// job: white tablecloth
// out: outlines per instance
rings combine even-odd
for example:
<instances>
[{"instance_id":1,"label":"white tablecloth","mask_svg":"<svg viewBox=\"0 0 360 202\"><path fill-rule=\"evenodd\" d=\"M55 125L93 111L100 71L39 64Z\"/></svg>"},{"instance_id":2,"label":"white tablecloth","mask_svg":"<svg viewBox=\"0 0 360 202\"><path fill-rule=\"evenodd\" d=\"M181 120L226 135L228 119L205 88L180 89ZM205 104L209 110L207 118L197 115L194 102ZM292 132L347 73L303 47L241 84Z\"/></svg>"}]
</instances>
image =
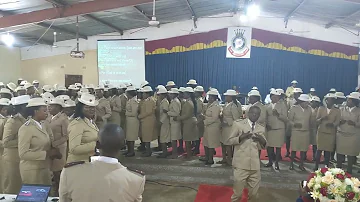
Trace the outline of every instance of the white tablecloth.
<instances>
[{"instance_id":1,"label":"white tablecloth","mask_svg":"<svg viewBox=\"0 0 360 202\"><path fill-rule=\"evenodd\" d=\"M1 202L14 202L16 198L16 195L2 194L0 194L0 198L5 197L5 199L1 200L0 201ZM48 202L52 202L51 200L55 198L58 198L56 197L49 197L48 200Z\"/></svg>"}]
</instances>

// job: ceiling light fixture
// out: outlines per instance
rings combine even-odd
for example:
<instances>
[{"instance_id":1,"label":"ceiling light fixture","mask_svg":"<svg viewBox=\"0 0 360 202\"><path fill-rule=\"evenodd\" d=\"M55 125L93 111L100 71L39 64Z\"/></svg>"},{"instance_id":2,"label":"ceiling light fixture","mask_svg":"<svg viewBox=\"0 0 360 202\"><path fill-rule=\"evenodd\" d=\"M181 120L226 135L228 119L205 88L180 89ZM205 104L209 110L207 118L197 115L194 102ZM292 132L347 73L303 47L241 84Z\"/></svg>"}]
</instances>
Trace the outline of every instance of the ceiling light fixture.
<instances>
[{"instance_id":1,"label":"ceiling light fixture","mask_svg":"<svg viewBox=\"0 0 360 202\"><path fill-rule=\"evenodd\" d=\"M252 3L248 5L246 9L246 15L252 19L256 19L260 14L260 8L257 4L253 3Z\"/></svg>"},{"instance_id":2,"label":"ceiling light fixture","mask_svg":"<svg viewBox=\"0 0 360 202\"><path fill-rule=\"evenodd\" d=\"M6 34L5 34L1 36L1 40L5 45L10 47L14 44L15 40L13 36L8 33Z\"/></svg>"}]
</instances>

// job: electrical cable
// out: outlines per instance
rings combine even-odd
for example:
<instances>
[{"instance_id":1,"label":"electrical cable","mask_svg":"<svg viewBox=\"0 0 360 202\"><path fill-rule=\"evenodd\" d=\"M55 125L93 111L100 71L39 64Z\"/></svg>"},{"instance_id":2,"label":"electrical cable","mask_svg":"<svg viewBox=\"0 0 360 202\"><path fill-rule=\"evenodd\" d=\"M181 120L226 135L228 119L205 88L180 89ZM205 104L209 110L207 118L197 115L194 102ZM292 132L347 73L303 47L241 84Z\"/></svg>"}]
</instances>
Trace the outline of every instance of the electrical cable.
<instances>
[{"instance_id":1,"label":"electrical cable","mask_svg":"<svg viewBox=\"0 0 360 202\"><path fill-rule=\"evenodd\" d=\"M172 187L181 188L185 188L190 189L194 191L198 192L198 190L194 188L188 186L178 185L174 185L162 183L150 180L146 180L146 182L147 182L160 185L165 186Z\"/></svg>"},{"instance_id":2,"label":"electrical cable","mask_svg":"<svg viewBox=\"0 0 360 202\"><path fill-rule=\"evenodd\" d=\"M36 42L33 42L35 43L26 50L28 51L41 40L43 36L47 33L52 26L56 20L57 19L53 20L51 24L49 26L45 31Z\"/></svg>"}]
</instances>

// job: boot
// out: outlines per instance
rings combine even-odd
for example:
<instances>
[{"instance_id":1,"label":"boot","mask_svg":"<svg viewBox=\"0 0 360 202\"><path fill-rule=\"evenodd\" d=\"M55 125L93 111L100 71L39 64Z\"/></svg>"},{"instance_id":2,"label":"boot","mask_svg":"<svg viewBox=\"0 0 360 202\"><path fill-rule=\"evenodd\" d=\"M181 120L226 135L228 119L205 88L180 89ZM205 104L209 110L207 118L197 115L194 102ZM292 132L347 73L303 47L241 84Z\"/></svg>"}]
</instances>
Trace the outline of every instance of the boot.
<instances>
[{"instance_id":1,"label":"boot","mask_svg":"<svg viewBox=\"0 0 360 202\"><path fill-rule=\"evenodd\" d=\"M127 142L128 148L128 153L124 156L127 157L134 157L135 155L134 147L135 143L134 141L129 141Z\"/></svg>"},{"instance_id":2,"label":"boot","mask_svg":"<svg viewBox=\"0 0 360 202\"><path fill-rule=\"evenodd\" d=\"M195 143L194 149L193 150L193 154L194 156L200 154L199 148L200 146L200 140L196 140Z\"/></svg>"},{"instance_id":3,"label":"boot","mask_svg":"<svg viewBox=\"0 0 360 202\"><path fill-rule=\"evenodd\" d=\"M276 150L275 165L275 170L280 170L279 167L279 163L281 155L281 148L275 148Z\"/></svg>"},{"instance_id":4,"label":"boot","mask_svg":"<svg viewBox=\"0 0 360 202\"><path fill-rule=\"evenodd\" d=\"M145 150L145 144L142 142L141 142L139 147L137 147L137 150L141 152L144 152Z\"/></svg>"},{"instance_id":5,"label":"boot","mask_svg":"<svg viewBox=\"0 0 360 202\"><path fill-rule=\"evenodd\" d=\"M177 140L171 142L172 144L172 153L171 157L172 159L176 159L178 157L178 153Z\"/></svg>"},{"instance_id":6,"label":"boot","mask_svg":"<svg viewBox=\"0 0 360 202\"><path fill-rule=\"evenodd\" d=\"M199 160L202 161L207 162L209 158L209 150L206 146L205 148L204 146L205 156L200 158Z\"/></svg>"},{"instance_id":7,"label":"boot","mask_svg":"<svg viewBox=\"0 0 360 202\"><path fill-rule=\"evenodd\" d=\"M168 154L167 147L167 143L161 143L162 152L163 153L156 158L167 158Z\"/></svg>"},{"instance_id":8,"label":"boot","mask_svg":"<svg viewBox=\"0 0 360 202\"><path fill-rule=\"evenodd\" d=\"M272 167L273 163L274 149L273 147L268 147L267 150L269 162L264 166L266 167Z\"/></svg>"},{"instance_id":9,"label":"boot","mask_svg":"<svg viewBox=\"0 0 360 202\"><path fill-rule=\"evenodd\" d=\"M150 157L152 153L151 150L150 146L150 142L146 142L145 144L144 142L145 147L145 151L142 155L142 157Z\"/></svg>"},{"instance_id":10,"label":"boot","mask_svg":"<svg viewBox=\"0 0 360 202\"><path fill-rule=\"evenodd\" d=\"M312 161L315 162L316 161L316 157L317 145L313 145L312 147L313 155Z\"/></svg>"},{"instance_id":11,"label":"boot","mask_svg":"<svg viewBox=\"0 0 360 202\"><path fill-rule=\"evenodd\" d=\"M186 141L185 143L186 149L186 158L191 158L192 156L192 145L190 141Z\"/></svg>"},{"instance_id":12,"label":"boot","mask_svg":"<svg viewBox=\"0 0 360 202\"><path fill-rule=\"evenodd\" d=\"M53 181L52 179L53 183L53 194L51 194L55 197L58 197L59 195L59 186L61 171L55 171L57 172L53 172Z\"/></svg>"},{"instance_id":13,"label":"boot","mask_svg":"<svg viewBox=\"0 0 360 202\"><path fill-rule=\"evenodd\" d=\"M211 148L208 148L208 161L204 164L207 165L213 165L214 163L213 157L214 155L215 149Z\"/></svg>"},{"instance_id":14,"label":"boot","mask_svg":"<svg viewBox=\"0 0 360 202\"><path fill-rule=\"evenodd\" d=\"M294 170L294 161L296 154L296 152L291 152L291 160L289 169L292 170Z\"/></svg>"},{"instance_id":15,"label":"boot","mask_svg":"<svg viewBox=\"0 0 360 202\"><path fill-rule=\"evenodd\" d=\"M306 171L306 169L304 167L304 161L306 157L306 153L304 152L300 152L300 160L299 169L302 171Z\"/></svg>"}]
</instances>

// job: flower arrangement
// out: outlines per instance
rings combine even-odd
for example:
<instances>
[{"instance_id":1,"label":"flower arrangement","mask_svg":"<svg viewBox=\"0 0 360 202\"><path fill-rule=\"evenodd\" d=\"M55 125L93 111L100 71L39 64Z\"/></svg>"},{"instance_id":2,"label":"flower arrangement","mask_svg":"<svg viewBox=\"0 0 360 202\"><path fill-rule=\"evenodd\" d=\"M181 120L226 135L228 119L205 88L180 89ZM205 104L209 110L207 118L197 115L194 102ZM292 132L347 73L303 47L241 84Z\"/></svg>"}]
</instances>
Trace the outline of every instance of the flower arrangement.
<instances>
[{"instance_id":1,"label":"flower arrangement","mask_svg":"<svg viewBox=\"0 0 360 202\"><path fill-rule=\"evenodd\" d=\"M341 169L337 168L322 168L312 173L311 173L308 179L306 187L306 191L308 191L313 199L318 202L356 202L360 201L360 183L359 179L353 177L348 173L347 173Z\"/></svg>"}]
</instances>

